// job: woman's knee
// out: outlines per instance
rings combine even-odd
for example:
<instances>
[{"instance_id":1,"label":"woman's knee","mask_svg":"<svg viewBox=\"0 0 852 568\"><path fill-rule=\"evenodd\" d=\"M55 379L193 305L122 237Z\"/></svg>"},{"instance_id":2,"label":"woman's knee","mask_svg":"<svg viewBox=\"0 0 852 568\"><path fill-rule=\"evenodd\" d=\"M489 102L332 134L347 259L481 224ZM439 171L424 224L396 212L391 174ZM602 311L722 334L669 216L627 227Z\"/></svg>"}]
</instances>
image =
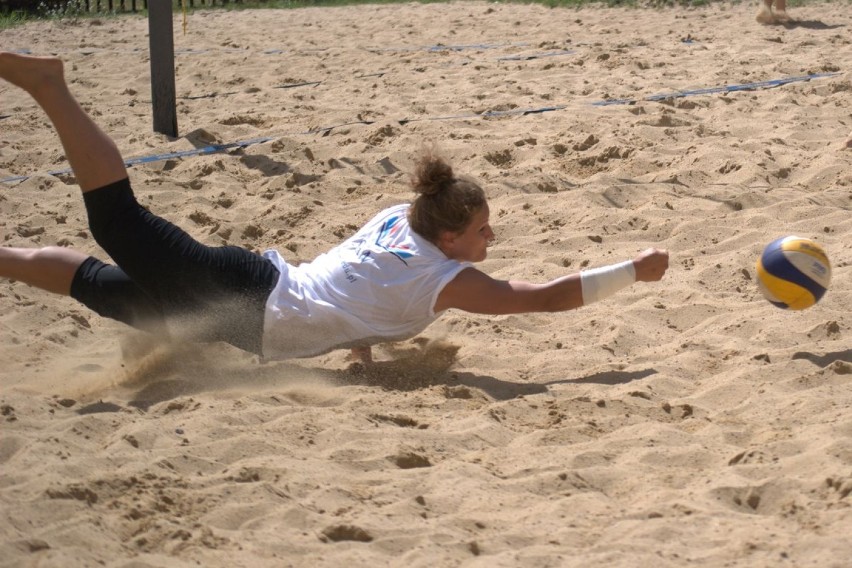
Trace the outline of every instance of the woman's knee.
<instances>
[{"instance_id":1,"label":"woman's knee","mask_svg":"<svg viewBox=\"0 0 852 568\"><path fill-rule=\"evenodd\" d=\"M53 245L55 246L48 246L32 250L32 261L46 265L61 266L76 269L90 256L74 249Z\"/></svg>"},{"instance_id":2,"label":"woman's knee","mask_svg":"<svg viewBox=\"0 0 852 568\"><path fill-rule=\"evenodd\" d=\"M129 179L125 179L85 193L83 197L87 212L89 227L96 242L103 247L112 237L111 233L116 230L122 230L122 217L126 211L140 207L137 202L131 188Z\"/></svg>"},{"instance_id":3,"label":"woman's knee","mask_svg":"<svg viewBox=\"0 0 852 568\"><path fill-rule=\"evenodd\" d=\"M76 250L55 246L34 249L9 247L0 249L0 276L22 282L28 285L43 289L53 293L68 295L70 286L76 272L88 256Z\"/></svg>"}]
</instances>

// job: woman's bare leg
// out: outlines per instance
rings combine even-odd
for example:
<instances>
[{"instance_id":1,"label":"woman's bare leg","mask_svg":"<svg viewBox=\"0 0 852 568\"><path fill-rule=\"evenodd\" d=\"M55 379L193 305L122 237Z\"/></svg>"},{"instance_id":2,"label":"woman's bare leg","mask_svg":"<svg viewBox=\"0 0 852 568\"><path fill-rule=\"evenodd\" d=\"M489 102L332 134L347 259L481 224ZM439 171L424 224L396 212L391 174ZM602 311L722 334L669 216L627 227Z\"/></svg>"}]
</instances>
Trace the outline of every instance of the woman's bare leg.
<instances>
[{"instance_id":1,"label":"woman's bare leg","mask_svg":"<svg viewBox=\"0 0 852 568\"><path fill-rule=\"evenodd\" d=\"M8 247L0 248L0 277L11 279L61 295L69 295L73 279L78 269L88 256L76 250L56 246L33 249Z\"/></svg>"},{"instance_id":2,"label":"woman's bare leg","mask_svg":"<svg viewBox=\"0 0 852 568\"><path fill-rule=\"evenodd\" d=\"M58 134L68 160L81 190L85 192L102 187L127 177L124 162L115 144L91 119L80 106L69 90L64 78L62 61L52 57L36 57L4 52L0 52L0 77L28 92L46 113Z\"/></svg>"}]
</instances>

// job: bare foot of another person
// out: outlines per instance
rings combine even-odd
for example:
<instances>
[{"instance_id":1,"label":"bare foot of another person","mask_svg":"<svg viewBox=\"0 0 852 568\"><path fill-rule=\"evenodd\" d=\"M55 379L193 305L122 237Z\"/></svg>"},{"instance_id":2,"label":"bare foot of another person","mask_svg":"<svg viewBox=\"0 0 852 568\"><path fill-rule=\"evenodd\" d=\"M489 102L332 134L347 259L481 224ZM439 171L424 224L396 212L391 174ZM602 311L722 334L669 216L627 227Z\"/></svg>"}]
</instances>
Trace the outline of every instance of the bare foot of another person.
<instances>
[{"instance_id":1,"label":"bare foot of another person","mask_svg":"<svg viewBox=\"0 0 852 568\"><path fill-rule=\"evenodd\" d=\"M785 24L790 23L794 20L783 10L775 10L773 15L776 23Z\"/></svg>"},{"instance_id":2,"label":"bare foot of another person","mask_svg":"<svg viewBox=\"0 0 852 568\"><path fill-rule=\"evenodd\" d=\"M756 17L756 22L767 25L775 24L776 22L775 18L770 8L764 4L761 4L759 11Z\"/></svg>"},{"instance_id":3,"label":"bare foot of another person","mask_svg":"<svg viewBox=\"0 0 852 568\"><path fill-rule=\"evenodd\" d=\"M63 65L60 59L53 57L38 57L6 52L0 52L0 77L32 94L41 88L53 84L64 84Z\"/></svg>"},{"instance_id":4,"label":"bare foot of another person","mask_svg":"<svg viewBox=\"0 0 852 568\"><path fill-rule=\"evenodd\" d=\"M847 149L852 149L852 134L851 132L845 143L844 147Z\"/></svg>"}]
</instances>

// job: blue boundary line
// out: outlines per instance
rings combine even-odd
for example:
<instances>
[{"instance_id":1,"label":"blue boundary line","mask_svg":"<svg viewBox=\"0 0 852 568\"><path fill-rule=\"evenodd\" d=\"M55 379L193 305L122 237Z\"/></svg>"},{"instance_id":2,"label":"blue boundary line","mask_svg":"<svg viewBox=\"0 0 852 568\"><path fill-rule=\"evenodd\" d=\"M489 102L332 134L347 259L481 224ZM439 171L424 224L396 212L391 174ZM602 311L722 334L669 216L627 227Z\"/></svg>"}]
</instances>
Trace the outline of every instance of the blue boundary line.
<instances>
[{"instance_id":1,"label":"blue boundary line","mask_svg":"<svg viewBox=\"0 0 852 568\"><path fill-rule=\"evenodd\" d=\"M506 43L454 44L437 44L425 46L413 47L380 48L364 47L357 48L373 53L394 52L407 52L422 51L431 52L498 49L509 47L521 47L531 45L527 42ZM302 53L308 53L325 52L338 46L304 49L294 49L270 48L257 50L236 48L201 48L183 47L175 48L175 56L209 55L216 54L244 54L281 55L293 52ZM71 49L51 50L51 53L76 53L84 55L121 53L128 54L147 54L148 50L143 48L119 50L103 48L81 48L79 49ZM18 48L7 51L22 54L34 54L30 48Z\"/></svg>"},{"instance_id":2,"label":"blue boundary line","mask_svg":"<svg viewBox=\"0 0 852 568\"><path fill-rule=\"evenodd\" d=\"M515 43L447 44L437 44L424 46L383 48L367 47L355 48L374 53L414 52L419 51L432 52L499 49L509 47L522 47L529 46L530 42L513 42ZM244 54L281 55L294 52L299 53L312 53L328 51L338 46L304 49L293 49L271 48L258 50L234 48L193 48L189 47L175 48L175 56L209 55L216 54ZM79 49L70 49L50 50L50 53L73 53L85 55L122 53L123 54L147 54L148 50L143 48L119 50L103 48L81 48ZM28 47L8 50L14 53L25 54L34 54Z\"/></svg>"},{"instance_id":3,"label":"blue boundary line","mask_svg":"<svg viewBox=\"0 0 852 568\"><path fill-rule=\"evenodd\" d=\"M187 95L176 97L181 100L192 100L209 99L240 94L240 91L231 91L229 92L217 92L198 95ZM315 87L320 85L324 82L321 80L319 81L313 81L275 85L269 88L273 89L290 89L302 87ZM383 76L385 72L381 72L370 75L357 76L354 78L362 78L372 76ZM151 101L143 101L147 103Z\"/></svg>"},{"instance_id":4,"label":"blue boundary line","mask_svg":"<svg viewBox=\"0 0 852 568\"><path fill-rule=\"evenodd\" d=\"M667 99L727 92L749 91L759 89L767 89L792 83L837 76L842 73L835 72L785 78L751 83L699 89L654 95L640 99L617 99L592 102L592 106L609 106L631 104L641 101L657 101ZM266 136L225 144L216 144L190 150L152 155L125 160L125 165L129 167L135 165L163 161L170 159L213 154L236 148L243 148L256 144L272 141L277 136ZM474 119L513 116L524 116L566 109L566 105L545 107L476 113L396 120L401 125L423 121L435 121L459 119ZM313 129L298 134L320 134L326 136L335 129L358 124L371 125L377 121L354 121L341 124ZM28 180L32 175L14 176L0 180L1 184L10 184ZM50 175L62 175L72 173L70 169L46 172Z\"/></svg>"},{"instance_id":5,"label":"blue boundary line","mask_svg":"<svg viewBox=\"0 0 852 568\"><path fill-rule=\"evenodd\" d=\"M508 47L526 46L530 44L526 43L504 43L502 44L472 44L450 45L444 45L438 44L429 46L413 47L383 48L363 48L367 51L375 53L400 52L406 52L423 51L430 52L453 51L460 51L474 49L482 50L491 49L496 49Z\"/></svg>"},{"instance_id":6,"label":"blue boundary line","mask_svg":"<svg viewBox=\"0 0 852 568\"><path fill-rule=\"evenodd\" d=\"M678 91L670 93L653 95L640 99L616 99L593 102L592 106L606 106L628 104L634 104L641 101L654 101L691 96L731 92L746 91L771 88L784 85L795 82L808 81L814 79L830 77L840 75L840 73L823 73L803 76L792 77L758 82L731 85L683 91Z\"/></svg>"},{"instance_id":7,"label":"blue boundary line","mask_svg":"<svg viewBox=\"0 0 852 568\"><path fill-rule=\"evenodd\" d=\"M223 49L207 48L200 49L190 48L176 48L174 52L176 56L198 55L227 53L232 54L249 54L272 55L286 54L289 51L279 48L271 48L260 50L255 50L235 48L227 48ZM47 53L58 54L79 54L83 55L106 54L136 54L147 55L149 52L147 48L120 49L94 48L82 48L78 49L70 49L48 50ZM7 50L13 53L33 55L33 51L28 48L19 48L17 49ZM318 51L316 50L304 50L305 52L310 51Z\"/></svg>"},{"instance_id":8,"label":"blue boundary line","mask_svg":"<svg viewBox=\"0 0 852 568\"><path fill-rule=\"evenodd\" d=\"M488 118L510 116L522 116L560 110L567 108L564 104L559 106L544 107L524 109L516 109L505 111L487 111L480 113L473 113L432 117L405 119L400 119L396 121L401 125L423 121L438 121L460 119L467 119Z\"/></svg>"},{"instance_id":9,"label":"blue boundary line","mask_svg":"<svg viewBox=\"0 0 852 568\"><path fill-rule=\"evenodd\" d=\"M559 51L554 51L535 54L523 55L524 54L500 57L496 61L524 61L542 58L576 54L573 50L557 50Z\"/></svg>"},{"instance_id":10,"label":"blue boundary line","mask_svg":"<svg viewBox=\"0 0 852 568\"><path fill-rule=\"evenodd\" d=\"M232 143L222 144L216 144L190 150L159 154L128 159L124 161L125 165L129 167L136 165L141 164L163 161L170 159L203 155L218 153L235 148L244 148L255 144L262 143L274 140L276 137L261 137ZM28 180L31 176L16 176L0 180L0 183L13 183ZM68 168L62 170L48 171L46 175L51 175L56 176L74 173Z\"/></svg>"}]
</instances>

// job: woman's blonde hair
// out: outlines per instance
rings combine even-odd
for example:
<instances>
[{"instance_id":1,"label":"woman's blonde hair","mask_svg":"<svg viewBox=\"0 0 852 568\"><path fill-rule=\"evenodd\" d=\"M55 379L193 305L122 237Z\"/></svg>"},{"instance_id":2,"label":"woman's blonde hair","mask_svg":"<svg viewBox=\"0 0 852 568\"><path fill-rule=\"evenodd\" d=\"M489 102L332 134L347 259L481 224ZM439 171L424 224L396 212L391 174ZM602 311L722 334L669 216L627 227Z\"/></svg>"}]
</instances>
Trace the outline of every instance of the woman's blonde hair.
<instances>
[{"instance_id":1,"label":"woman's blonde hair","mask_svg":"<svg viewBox=\"0 0 852 568\"><path fill-rule=\"evenodd\" d=\"M431 242L437 243L442 233L447 231L455 233L462 232L469 224L473 215L487 203L484 191L474 180L464 177L456 177L452 168L432 147L423 151L411 180L412 188L417 195L408 212L409 224L413 230Z\"/></svg>"}]
</instances>

